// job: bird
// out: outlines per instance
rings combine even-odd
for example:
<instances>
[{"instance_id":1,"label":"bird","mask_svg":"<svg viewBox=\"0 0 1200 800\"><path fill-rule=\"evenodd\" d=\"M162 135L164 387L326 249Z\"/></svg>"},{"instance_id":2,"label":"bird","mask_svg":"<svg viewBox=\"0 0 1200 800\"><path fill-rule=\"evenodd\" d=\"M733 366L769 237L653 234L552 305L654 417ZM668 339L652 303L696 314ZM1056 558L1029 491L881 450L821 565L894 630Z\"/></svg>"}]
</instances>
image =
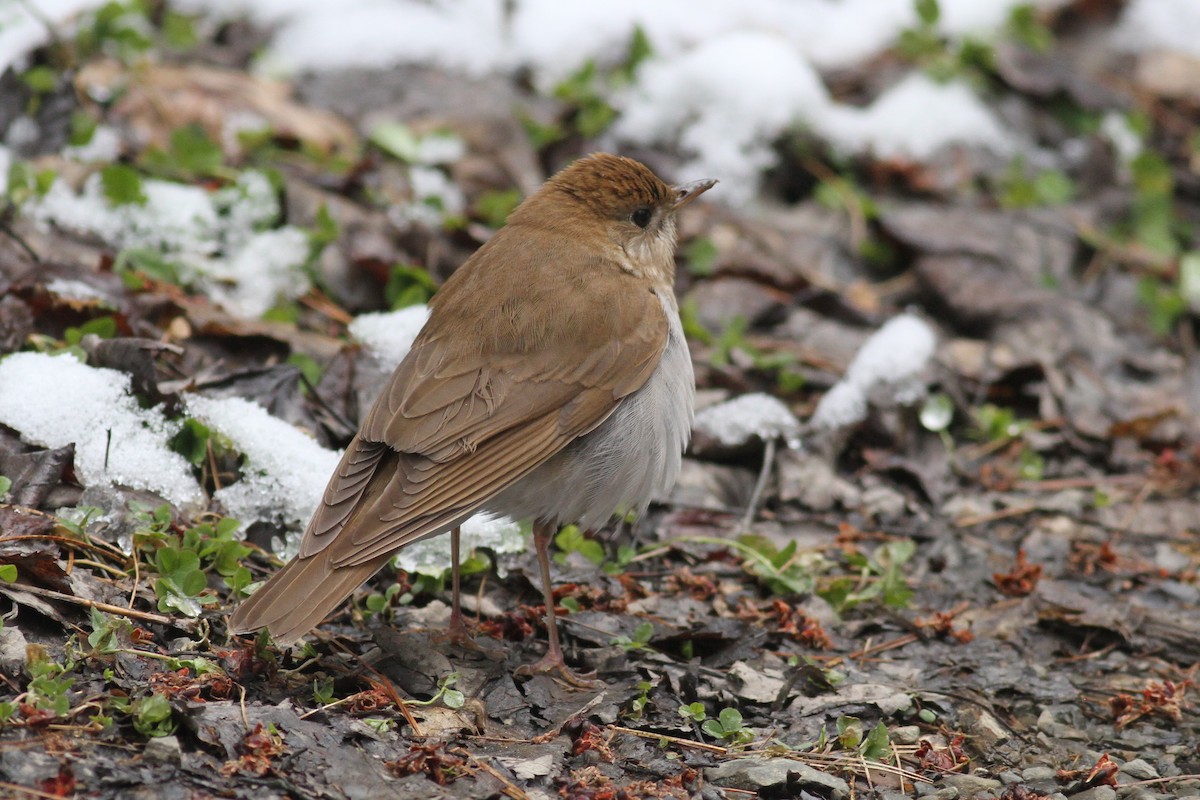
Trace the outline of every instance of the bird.
<instances>
[{"instance_id":1,"label":"bird","mask_svg":"<svg viewBox=\"0 0 1200 800\"><path fill-rule=\"evenodd\" d=\"M694 412L694 372L674 292L677 213L717 183L710 179L670 186L637 159L595 152L562 168L510 213L508 221L446 280L429 302L429 318L349 442L306 529L297 555L240 604L229 620L231 634L268 630L276 644L292 644L320 623L406 544L449 531L456 546L460 524L481 511L531 522L546 611L548 648L541 660L518 668L517 675L554 674L575 687L594 686L591 676L575 673L566 663L557 629L549 559L551 541L563 524L599 529L616 513L640 513L674 484L691 431ZM455 577L451 631L464 630Z\"/></svg>"}]
</instances>

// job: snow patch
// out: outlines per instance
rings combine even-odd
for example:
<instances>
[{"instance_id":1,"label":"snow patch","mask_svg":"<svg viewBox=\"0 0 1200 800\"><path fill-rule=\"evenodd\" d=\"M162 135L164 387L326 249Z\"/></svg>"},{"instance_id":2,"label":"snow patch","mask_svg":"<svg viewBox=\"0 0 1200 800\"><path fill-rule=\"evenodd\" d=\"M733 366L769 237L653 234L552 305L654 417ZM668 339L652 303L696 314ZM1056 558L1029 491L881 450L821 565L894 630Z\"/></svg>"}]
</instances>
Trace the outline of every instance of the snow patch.
<instances>
[{"instance_id":1,"label":"snow patch","mask_svg":"<svg viewBox=\"0 0 1200 800\"><path fill-rule=\"evenodd\" d=\"M217 490L214 496L232 516L244 523L263 520L284 524L291 528L303 529L322 497L328 478L335 470L341 454L323 447L305 433L253 402L240 398L210 398L194 395L187 397L186 406L189 414L228 439L245 457L241 480ZM295 555L299 546L300 534L288 535L282 554L288 557Z\"/></svg>"},{"instance_id":2,"label":"snow patch","mask_svg":"<svg viewBox=\"0 0 1200 800\"><path fill-rule=\"evenodd\" d=\"M936 349L936 337L930 326L918 317L906 314L894 318L881 327L860 349L848 368L844 378L822 397L810 423L816 429L836 429L855 424L865 419L871 397L886 391L892 402L906 405L914 403L924 395L926 389L920 375Z\"/></svg>"},{"instance_id":3,"label":"snow patch","mask_svg":"<svg viewBox=\"0 0 1200 800\"><path fill-rule=\"evenodd\" d=\"M523 552L527 546L525 534L520 525L507 517L495 517L485 514L477 514L466 521L461 528L462 557L466 557L475 548L486 547L498 553L510 553ZM406 547L398 553L394 561L395 567L413 573L439 575L452 565L450 542L449 536L441 535L420 540Z\"/></svg>"},{"instance_id":4,"label":"snow patch","mask_svg":"<svg viewBox=\"0 0 1200 800\"><path fill-rule=\"evenodd\" d=\"M1200 36L1196 36L1200 28L1200 4L1193 0L1133 0L1125 9L1114 33L1114 42L1126 49L1138 52L1171 51L1200 58Z\"/></svg>"},{"instance_id":5,"label":"snow patch","mask_svg":"<svg viewBox=\"0 0 1200 800\"><path fill-rule=\"evenodd\" d=\"M94 234L118 249L143 249L153 251L179 266L185 281L198 284L232 312L248 317L259 317L283 298L294 299L309 289L309 280L301 268L310 252L306 233L290 225L273 230L260 230L278 219L280 210L273 187L263 174L249 170L240 175L237 183L212 193L200 187L152 179L142 180L146 203L112 206L104 195L99 172L88 179L78 195L61 179L56 180L44 197L30 201L24 208L25 215L39 223Z\"/></svg>"},{"instance_id":6,"label":"snow patch","mask_svg":"<svg viewBox=\"0 0 1200 800\"><path fill-rule=\"evenodd\" d=\"M707 434L727 446L739 446L755 436L764 440L780 437L787 439L790 446L796 446L794 441L800 427L797 419L784 404L772 396L761 393L751 393L703 409L696 414L694 430Z\"/></svg>"},{"instance_id":7,"label":"snow patch","mask_svg":"<svg viewBox=\"0 0 1200 800\"><path fill-rule=\"evenodd\" d=\"M0 360L0 422L20 432L24 441L51 448L75 444L74 471L84 485L119 485L156 492L179 507L200 503L204 498L186 459L168 448L167 441L180 429L178 424L167 420L158 409L143 409L130 389L130 376L116 370L87 366L70 353L55 356L23 351Z\"/></svg>"},{"instance_id":8,"label":"snow patch","mask_svg":"<svg viewBox=\"0 0 1200 800\"><path fill-rule=\"evenodd\" d=\"M417 305L390 312L367 313L357 316L350 324L348 330L355 340L366 346L375 356L380 367L386 370L394 370L408 353L416 337L429 318L429 308L424 305Z\"/></svg>"}]
</instances>

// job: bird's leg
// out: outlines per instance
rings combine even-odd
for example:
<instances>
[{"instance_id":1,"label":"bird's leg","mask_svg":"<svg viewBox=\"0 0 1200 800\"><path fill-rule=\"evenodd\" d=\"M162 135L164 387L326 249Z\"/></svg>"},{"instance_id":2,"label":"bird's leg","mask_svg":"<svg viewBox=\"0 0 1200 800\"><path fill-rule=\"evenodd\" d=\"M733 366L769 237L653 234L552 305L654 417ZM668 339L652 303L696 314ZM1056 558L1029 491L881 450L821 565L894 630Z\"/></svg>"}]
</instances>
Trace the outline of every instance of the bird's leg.
<instances>
[{"instance_id":1,"label":"bird's leg","mask_svg":"<svg viewBox=\"0 0 1200 800\"><path fill-rule=\"evenodd\" d=\"M450 531L452 570L452 609L447 632L451 641L461 645L466 642L471 641L468 628L463 617L461 607L461 582L460 543L461 531L460 526L456 526Z\"/></svg>"},{"instance_id":2,"label":"bird's leg","mask_svg":"<svg viewBox=\"0 0 1200 800\"><path fill-rule=\"evenodd\" d=\"M467 624L462 612L461 601L460 527L456 526L451 531L452 585L452 609L448 626L443 636L435 636L435 640L447 641L462 648L480 653L492 659L502 659L504 652L478 644L472 636L474 627Z\"/></svg>"},{"instance_id":3,"label":"bird's leg","mask_svg":"<svg viewBox=\"0 0 1200 800\"><path fill-rule=\"evenodd\" d=\"M546 654L537 662L519 667L514 674L518 676L528 676L547 673L556 673L570 685L583 689L592 689L602 687L603 683L592 679L595 673L581 674L575 673L566 665L558 634L552 584L551 585L549 548L554 532L553 528L545 522L537 521L533 527L534 544L541 573L543 592L546 609L546 621L549 644Z\"/></svg>"}]
</instances>

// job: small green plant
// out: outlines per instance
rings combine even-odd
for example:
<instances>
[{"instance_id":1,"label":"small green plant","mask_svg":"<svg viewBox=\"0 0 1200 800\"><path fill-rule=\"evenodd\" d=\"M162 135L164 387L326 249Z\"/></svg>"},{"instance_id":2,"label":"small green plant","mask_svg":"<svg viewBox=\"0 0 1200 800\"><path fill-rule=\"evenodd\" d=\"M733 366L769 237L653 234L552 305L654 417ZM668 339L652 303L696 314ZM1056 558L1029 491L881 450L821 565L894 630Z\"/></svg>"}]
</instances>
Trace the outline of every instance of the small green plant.
<instances>
[{"instance_id":1,"label":"small green plant","mask_svg":"<svg viewBox=\"0 0 1200 800\"><path fill-rule=\"evenodd\" d=\"M7 178L7 188L2 198L9 204L19 206L32 199L44 197L57 179L57 173L51 169L36 170L29 162L14 159L8 167Z\"/></svg>"},{"instance_id":2,"label":"small green plant","mask_svg":"<svg viewBox=\"0 0 1200 800\"><path fill-rule=\"evenodd\" d=\"M639 25L632 34L624 61L614 69L602 72L594 59L589 59L554 89L554 96L571 106L567 129L559 125L549 126L526 123L526 129L535 145L544 146L565 137L569 128L585 138L593 138L604 132L616 118L616 111L606 98L614 91L632 83L639 67L653 52L650 40Z\"/></svg>"},{"instance_id":3,"label":"small green plant","mask_svg":"<svg viewBox=\"0 0 1200 800\"><path fill-rule=\"evenodd\" d=\"M1036 52L1042 53L1049 52L1055 42L1053 32L1037 17L1037 9L1031 4L1023 4L1011 8L1006 28L1008 35L1014 40Z\"/></svg>"},{"instance_id":4,"label":"small green plant","mask_svg":"<svg viewBox=\"0 0 1200 800\"><path fill-rule=\"evenodd\" d=\"M30 681L26 689L26 704L42 711L51 712L57 717L65 716L71 708L70 691L74 683L74 677L65 674L68 670L67 666L49 660L44 658L31 660L29 664Z\"/></svg>"},{"instance_id":5,"label":"small green plant","mask_svg":"<svg viewBox=\"0 0 1200 800\"><path fill-rule=\"evenodd\" d=\"M94 654L112 654L128 645L133 628L132 623L127 619L108 615L92 607L90 613L92 632L87 636L87 641Z\"/></svg>"},{"instance_id":6,"label":"small green plant","mask_svg":"<svg viewBox=\"0 0 1200 800\"><path fill-rule=\"evenodd\" d=\"M1040 170L1031 175L1022 158L1017 156L1009 165L1005 172L1000 176L998 198L1001 206L1010 209L1044 206L1053 206L1066 204L1074 198L1076 191L1074 183L1069 177L1060 171L1052 169Z\"/></svg>"},{"instance_id":7,"label":"small green plant","mask_svg":"<svg viewBox=\"0 0 1200 800\"><path fill-rule=\"evenodd\" d=\"M892 757L893 753L887 728L882 721L864 735L862 720L851 716L840 716L836 721L838 736L837 741L842 750L856 751L866 759L884 762Z\"/></svg>"},{"instance_id":8,"label":"small green plant","mask_svg":"<svg viewBox=\"0 0 1200 800\"><path fill-rule=\"evenodd\" d=\"M754 739L754 732L743 725L743 717L737 709L727 707L722 709L716 719L708 719L701 723L701 730L706 734L721 741L729 746L738 746L746 744Z\"/></svg>"},{"instance_id":9,"label":"small green plant","mask_svg":"<svg viewBox=\"0 0 1200 800\"><path fill-rule=\"evenodd\" d=\"M230 517L197 524L176 535L172 523L170 505L164 504L152 509L142 506L130 506L138 523L133 536L135 548L149 555L148 564L157 575L154 586L160 611L167 612L173 610L191 617L199 616L203 606L217 602L217 598L208 588L207 569L217 573L232 591L240 594L251 582L250 571L240 563L252 550L236 536L241 523Z\"/></svg>"},{"instance_id":10,"label":"small green plant","mask_svg":"<svg viewBox=\"0 0 1200 800\"><path fill-rule=\"evenodd\" d=\"M654 686L650 681L640 681L637 685L639 694L631 700L628 716L633 719L641 719L649 702L649 695Z\"/></svg>"},{"instance_id":11,"label":"small green plant","mask_svg":"<svg viewBox=\"0 0 1200 800\"><path fill-rule=\"evenodd\" d=\"M699 702L692 702L694 703L681 705L678 711L679 715L688 721L699 724L704 722L707 718L707 711L703 703Z\"/></svg>"},{"instance_id":12,"label":"small green plant","mask_svg":"<svg viewBox=\"0 0 1200 800\"><path fill-rule=\"evenodd\" d=\"M605 554L603 546L600 542L589 538L576 525L567 525L556 534L554 541L560 552L554 555L554 560L558 563L564 563L571 553L578 553L594 564L601 565L605 559Z\"/></svg>"},{"instance_id":13,"label":"small green plant","mask_svg":"<svg viewBox=\"0 0 1200 800\"><path fill-rule=\"evenodd\" d=\"M174 733L176 726L169 701L163 694L153 693L134 702L130 708L133 726L137 732L148 738L162 737Z\"/></svg>"},{"instance_id":14,"label":"small green plant","mask_svg":"<svg viewBox=\"0 0 1200 800\"><path fill-rule=\"evenodd\" d=\"M218 178L224 180L236 179L236 171L224 166L224 154L219 144L213 141L199 124L190 124L171 131L167 150L151 146L142 155L139 164L147 173L173 179L191 181L207 178Z\"/></svg>"},{"instance_id":15,"label":"small green plant","mask_svg":"<svg viewBox=\"0 0 1200 800\"><path fill-rule=\"evenodd\" d=\"M696 277L705 277L711 275L714 271L718 251L712 240L706 237L697 237L691 241L683 248L683 252L688 271Z\"/></svg>"},{"instance_id":16,"label":"small green plant","mask_svg":"<svg viewBox=\"0 0 1200 800\"><path fill-rule=\"evenodd\" d=\"M636 627L632 636L617 636L611 640L611 644L621 647L626 652L638 651L647 649L654 633L654 626L648 622L643 622Z\"/></svg>"},{"instance_id":17,"label":"small green plant","mask_svg":"<svg viewBox=\"0 0 1200 800\"><path fill-rule=\"evenodd\" d=\"M405 587L399 583L392 583L382 593L373 592L364 599L365 617L370 618L376 615L382 615L385 619L389 618L395 605L407 604L397 598L407 594L410 603L413 595L405 591Z\"/></svg>"},{"instance_id":18,"label":"small green plant","mask_svg":"<svg viewBox=\"0 0 1200 800\"><path fill-rule=\"evenodd\" d=\"M397 264L392 267L383 295L390 309L395 310L428 302L437 289L437 285L427 271L415 265Z\"/></svg>"},{"instance_id":19,"label":"small green plant","mask_svg":"<svg viewBox=\"0 0 1200 800\"><path fill-rule=\"evenodd\" d=\"M334 691L335 685L333 679L314 679L313 684L313 699L315 704L321 706L328 705L334 701Z\"/></svg>"},{"instance_id":20,"label":"small green plant","mask_svg":"<svg viewBox=\"0 0 1200 800\"><path fill-rule=\"evenodd\" d=\"M460 677L459 673L455 672L445 676L438 681L437 690L429 700L423 701L410 700L406 701L409 705L428 706L440 701L447 707L453 709L460 709L465 703L465 695L460 690L453 688Z\"/></svg>"},{"instance_id":21,"label":"small green plant","mask_svg":"<svg viewBox=\"0 0 1200 800\"><path fill-rule=\"evenodd\" d=\"M113 206L134 205L145 205L148 200L143 188L142 176L132 167L126 164L115 163L104 166L101 172L101 186L104 196Z\"/></svg>"},{"instance_id":22,"label":"small green plant","mask_svg":"<svg viewBox=\"0 0 1200 800\"><path fill-rule=\"evenodd\" d=\"M765 537L747 534L733 540L708 537L690 537L688 540L734 548L744 558L744 568L774 594L783 595L803 594L812 591L815 584L815 574L825 568L827 562L819 553L798 551L796 541L790 541L782 548L778 548Z\"/></svg>"},{"instance_id":23,"label":"small green plant","mask_svg":"<svg viewBox=\"0 0 1200 800\"><path fill-rule=\"evenodd\" d=\"M900 55L921 67L929 76L939 81L947 81L956 77L963 77L980 84L993 69L994 53L991 47L985 43L970 37L964 37L957 43L950 42L939 32L940 6L937 0L913 0L918 19L917 26L901 32L898 42L898 48Z\"/></svg>"},{"instance_id":24,"label":"small green plant","mask_svg":"<svg viewBox=\"0 0 1200 800\"><path fill-rule=\"evenodd\" d=\"M518 206L522 199L520 191L514 188L505 190L484 192L474 204L474 213L485 225L497 230L505 224L510 213Z\"/></svg>"},{"instance_id":25,"label":"small green plant","mask_svg":"<svg viewBox=\"0 0 1200 800\"><path fill-rule=\"evenodd\" d=\"M16 581L18 576L18 570L16 566L12 564L0 564L0 581L8 583L12 583Z\"/></svg>"},{"instance_id":26,"label":"small green plant","mask_svg":"<svg viewBox=\"0 0 1200 800\"><path fill-rule=\"evenodd\" d=\"M371 717L365 718L361 721L370 728L377 734L385 734L391 731L395 728L395 721L385 718Z\"/></svg>"},{"instance_id":27,"label":"small green plant","mask_svg":"<svg viewBox=\"0 0 1200 800\"><path fill-rule=\"evenodd\" d=\"M906 608L911 601L913 591L908 587L903 568L915 553L915 543L908 539L888 541L880 545L869 555L857 550L847 555L847 565L859 573L853 577L845 576L822 581L816 590L817 594L828 602L838 613L842 613L869 601L878 600L891 608Z\"/></svg>"}]
</instances>

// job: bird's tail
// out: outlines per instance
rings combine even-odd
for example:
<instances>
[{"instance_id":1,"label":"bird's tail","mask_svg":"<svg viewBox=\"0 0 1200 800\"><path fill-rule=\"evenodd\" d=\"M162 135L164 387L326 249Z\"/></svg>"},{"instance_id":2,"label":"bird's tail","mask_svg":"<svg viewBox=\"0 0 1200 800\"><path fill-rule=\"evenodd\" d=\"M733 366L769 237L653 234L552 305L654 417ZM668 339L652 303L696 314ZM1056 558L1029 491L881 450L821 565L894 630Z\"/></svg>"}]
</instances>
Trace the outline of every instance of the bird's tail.
<instances>
[{"instance_id":1,"label":"bird's tail","mask_svg":"<svg viewBox=\"0 0 1200 800\"><path fill-rule=\"evenodd\" d=\"M320 623L389 559L390 553L366 563L333 568L328 549L306 558L294 558L248 599L243 602L231 617L229 627L231 633L249 633L266 627L275 642L282 645L293 643Z\"/></svg>"}]
</instances>

